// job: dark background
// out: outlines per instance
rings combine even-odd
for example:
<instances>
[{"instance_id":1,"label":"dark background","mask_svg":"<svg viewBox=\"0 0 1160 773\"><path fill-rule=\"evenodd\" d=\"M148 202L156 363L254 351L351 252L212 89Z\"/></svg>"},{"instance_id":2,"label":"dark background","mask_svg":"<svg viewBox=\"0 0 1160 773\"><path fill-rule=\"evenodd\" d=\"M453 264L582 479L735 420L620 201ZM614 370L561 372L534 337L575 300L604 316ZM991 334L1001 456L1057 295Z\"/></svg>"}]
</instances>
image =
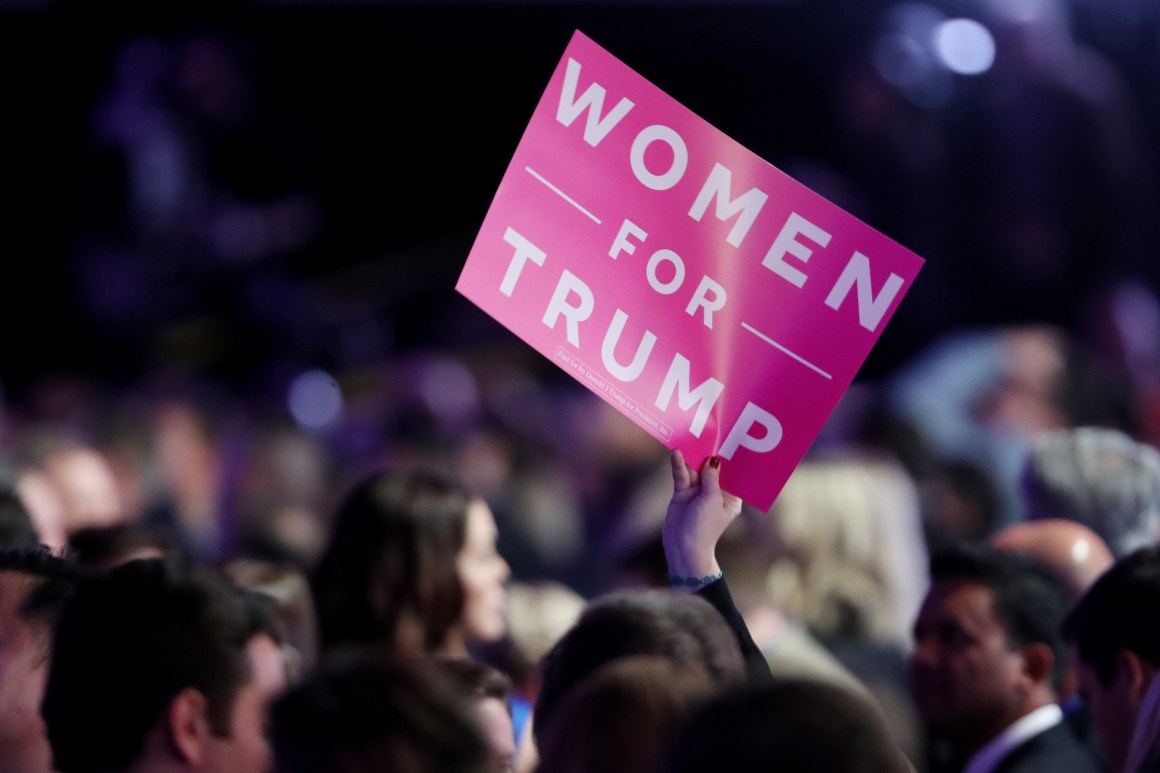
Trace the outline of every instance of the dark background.
<instances>
[{"instance_id":1,"label":"dark background","mask_svg":"<svg viewBox=\"0 0 1160 773\"><path fill-rule=\"evenodd\" d=\"M275 372L318 366L337 373L416 347L471 348L511 338L453 293L454 280L531 112L574 29L578 29L730 136L927 259L928 264L863 370L864 379L883 376L943 332L962 327L1045 321L1082 333L1090 305L1113 283L1127 278L1152 291L1157 279L1157 139L1160 123L1160 17L1153 2L1071 2L1069 47L1081 46L1086 58L1050 56L1032 63L1001 35L994 70L973 78L906 61L898 37L926 11L987 20L985 3L894 4L874 0L728 4L172 3L74 1L0 5L4 211L1 252L7 270L0 313L0 381L13 400L49 372L78 370L113 383L129 383L158 368L201 373L246 390ZM221 213L293 199L281 229L298 235L273 248L233 249L246 239L178 206L170 223L134 215L142 174L158 185L174 178L128 151L158 114L171 121L188 151L184 171L201 179L181 194ZM240 86L240 115L218 121L189 107L189 93L230 87ZM115 94L154 118L120 117L121 141L110 141L100 122ZM159 97L124 99L124 91L156 65ZM892 60L902 73L893 84L881 76Z\"/></svg>"}]
</instances>

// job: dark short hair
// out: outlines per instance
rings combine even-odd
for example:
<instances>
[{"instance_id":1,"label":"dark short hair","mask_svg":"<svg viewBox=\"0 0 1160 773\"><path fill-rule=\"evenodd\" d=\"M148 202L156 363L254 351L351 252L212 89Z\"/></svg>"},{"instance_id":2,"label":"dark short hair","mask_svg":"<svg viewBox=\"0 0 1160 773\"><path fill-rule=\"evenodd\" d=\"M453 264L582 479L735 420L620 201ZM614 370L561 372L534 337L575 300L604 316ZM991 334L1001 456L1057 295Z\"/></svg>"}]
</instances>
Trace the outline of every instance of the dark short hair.
<instances>
[{"instance_id":1,"label":"dark short hair","mask_svg":"<svg viewBox=\"0 0 1160 773\"><path fill-rule=\"evenodd\" d=\"M76 569L72 561L54 553L46 546L39 545L31 547L11 548L0 549L0 573L8 572L20 575L26 579L26 593L19 609L21 615L41 641L45 656L47 656L51 640L51 633L61 606L71 590L76 577Z\"/></svg>"},{"instance_id":2,"label":"dark short hair","mask_svg":"<svg viewBox=\"0 0 1160 773\"><path fill-rule=\"evenodd\" d=\"M812 773L825 770L844 773L901 773L908 769L902 754L897 750L880 715L863 699L842 688L815 681L791 679L761 684L752 684L725 691L694 710L674 732L667 753L666 773L700 773L711 769L739 773L764 773L773 769L786 773Z\"/></svg>"},{"instance_id":3,"label":"dark short hair","mask_svg":"<svg viewBox=\"0 0 1160 773\"><path fill-rule=\"evenodd\" d=\"M177 553L179 543L174 534L160 527L134 522L81 528L70 534L68 539L69 549L75 561L84 569L95 569L108 568L130 558L137 550L152 549L164 555Z\"/></svg>"},{"instance_id":4,"label":"dark short hair","mask_svg":"<svg viewBox=\"0 0 1160 773\"><path fill-rule=\"evenodd\" d=\"M553 722L537 746L543 770L555 773L659 773L665 740L686 714L719 691L703 668L694 663L678 662L666 657L646 655L620 658L601 667L578 683L561 702ZM710 765L706 770L720 769Z\"/></svg>"},{"instance_id":5,"label":"dark short hair","mask_svg":"<svg viewBox=\"0 0 1160 773\"><path fill-rule=\"evenodd\" d=\"M278 640L270 607L257 596L235 586L217 570L175 559L140 559L82 579L60 612L42 709L56 769L68 773L83 773L121 769L132 764L142 753L144 739L176 695L188 687L204 694L212 731L228 737L232 709L237 692L250 678L246 646L255 635L264 634Z\"/></svg>"},{"instance_id":6,"label":"dark short hair","mask_svg":"<svg viewBox=\"0 0 1160 773\"><path fill-rule=\"evenodd\" d=\"M449 631L461 618L465 595L457 574L456 559L465 541L467 509L472 499L466 489L449 477L428 471L391 471L373 475L356 486L339 506L330 541L320 560L313 579L323 650L347 644L396 646L405 626L418 624L422 630L424 650L433 651L444 644Z\"/></svg>"},{"instance_id":7,"label":"dark short hair","mask_svg":"<svg viewBox=\"0 0 1160 773\"><path fill-rule=\"evenodd\" d=\"M1129 649L1154 666L1160 665L1160 546L1139 549L1120 559L1099 578L1076 604L1065 620L1064 636L1075 644L1079 657L1093 668L1101 682L1107 687L1114 679L1117 667L1118 652Z\"/></svg>"},{"instance_id":8,"label":"dark short hair","mask_svg":"<svg viewBox=\"0 0 1160 773\"><path fill-rule=\"evenodd\" d=\"M1068 655L1061 628L1069 606L1067 590L1059 578L1042 562L1028 555L1003 550L984 543L960 543L936 552L929 561L931 582L963 580L979 583L992 592L994 614L1003 627L1008 645L1015 648L1034 643L1045 644L1051 649L1054 661L1051 679L1052 688L1058 691L1064 679Z\"/></svg>"},{"instance_id":9,"label":"dark short hair","mask_svg":"<svg viewBox=\"0 0 1160 773\"><path fill-rule=\"evenodd\" d=\"M744 676L744 662L736 637L716 609L703 598L665 589L616 591L594 600L575 624L549 651L542 661L542 687L535 703L533 728L538 739L543 737L562 698L578 683L602 666L620 658L639 655L656 655L680 662L694 663L705 669L715 684L726 685L741 681Z\"/></svg>"},{"instance_id":10,"label":"dark short hair","mask_svg":"<svg viewBox=\"0 0 1160 773\"><path fill-rule=\"evenodd\" d=\"M487 768L487 749L462 699L429 660L359 654L342 653L325 661L322 667L278 698L271 707L272 741L279 773L375 773L386 770L398 773L483 773Z\"/></svg>"},{"instance_id":11,"label":"dark short hair","mask_svg":"<svg viewBox=\"0 0 1160 773\"><path fill-rule=\"evenodd\" d=\"M49 547L42 545L0 548L0 571L8 571L46 579L59 578L70 579L76 576L75 564L69 559L56 554Z\"/></svg>"}]
</instances>

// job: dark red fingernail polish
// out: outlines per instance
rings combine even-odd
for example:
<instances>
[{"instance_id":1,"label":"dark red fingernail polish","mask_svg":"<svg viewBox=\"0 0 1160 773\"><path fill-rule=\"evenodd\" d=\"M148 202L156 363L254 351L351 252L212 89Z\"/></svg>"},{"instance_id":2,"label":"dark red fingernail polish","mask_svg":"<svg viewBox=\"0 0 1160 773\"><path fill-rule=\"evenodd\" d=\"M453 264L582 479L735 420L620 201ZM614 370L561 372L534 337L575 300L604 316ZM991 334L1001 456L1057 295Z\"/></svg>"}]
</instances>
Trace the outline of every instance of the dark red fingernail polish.
<instances>
[{"instance_id":1,"label":"dark red fingernail polish","mask_svg":"<svg viewBox=\"0 0 1160 773\"><path fill-rule=\"evenodd\" d=\"M715 456L710 456L709 463L710 467L714 468L718 468L720 465L720 461L719 457Z\"/></svg>"}]
</instances>

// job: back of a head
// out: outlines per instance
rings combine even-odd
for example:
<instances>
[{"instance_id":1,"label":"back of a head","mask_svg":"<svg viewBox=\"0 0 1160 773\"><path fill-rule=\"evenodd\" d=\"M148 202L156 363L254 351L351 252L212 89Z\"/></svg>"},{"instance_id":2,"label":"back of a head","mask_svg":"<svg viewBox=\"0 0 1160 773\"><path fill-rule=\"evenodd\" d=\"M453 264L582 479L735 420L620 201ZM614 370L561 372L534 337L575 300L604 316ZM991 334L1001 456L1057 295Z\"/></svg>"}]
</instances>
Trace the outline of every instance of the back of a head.
<instances>
[{"instance_id":1,"label":"back of a head","mask_svg":"<svg viewBox=\"0 0 1160 773\"><path fill-rule=\"evenodd\" d=\"M233 697L250 676L246 648L252 637L263 633L277 640L269 608L251 594L241 591L216 570L175 560L146 559L128 562L106 573L93 575L80 582L60 612L42 711L57 770L67 773L82 773L123 769L136 761L142 752L145 738L176 695L186 688L197 689L205 698L212 731L218 735L229 735Z\"/></svg>"},{"instance_id":2,"label":"back of a head","mask_svg":"<svg viewBox=\"0 0 1160 773\"><path fill-rule=\"evenodd\" d=\"M1125 650L1132 651L1155 667L1160 667L1160 627L1157 623L1157 612L1160 608L1160 546L1140 549L1121 559L1096 581L1070 612L1064 624L1064 635L1076 646L1080 659L1093 667L1104 686L1110 685L1115 675L1120 654Z\"/></svg>"},{"instance_id":3,"label":"back of a head","mask_svg":"<svg viewBox=\"0 0 1160 773\"><path fill-rule=\"evenodd\" d=\"M1090 528L1076 521L1054 518L1010 524L992 536L990 543L998 548L1024 554L1040 560L1051 569L1067 588L1070 597L1076 601L1115 561L1103 540Z\"/></svg>"},{"instance_id":4,"label":"back of a head","mask_svg":"<svg viewBox=\"0 0 1160 773\"><path fill-rule=\"evenodd\" d=\"M307 679L281 696L271 707L272 737L278 773L382 773L486 773L487 755L486 747L459 694L445 681L435 664L424 660L358 656L329 661Z\"/></svg>"},{"instance_id":5,"label":"back of a head","mask_svg":"<svg viewBox=\"0 0 1160 773\"><path fill-rule=\"evenodd\" d=\"M1160 452L1148 444L1136 441L1120 431L1105 428L1085 427L1054 430L1038 437L1027 459L1023 474L1023 492L1026 517L1030 520L1062 518L1079 522L1094 530L1118 558L1137 548L1154 544L1160 536Z\"/></svg>"},{"instance_id":6,"label":"back of a head","mask_svg":"<svg viewBox=\"0 0 1160 773\"><path fill-rule=\"evenodd\" d=\"M45 545L32 545L8 546L0 547L0 572L12 572L24 575L31 580L64 579L71 581L78 572L74 561L53 551Z\"/></svg>"},{"instance_id":7,"label":"back of a head","mask_svg":"<svg viewBox=\"0 0 1160 773\"><path fill-rule=\"evenodd\" d=\"M402 638L412 629L418 629L422 638L418 650L437 650L462 613L464 596L454 561L464 542L469 494L457 482L433 472L384 472L370 477L354 488L339 506L330 540L320 560L313 579L323 650L351 644L381 644L403 646Z\"/></svg>"},{"instance_id":8,"label":"back of a head","mask_svg":"<svg viewBox=\"0 0 1160 773\"><path fill-rule=\"evenodd\" d=\"M827 640L868 640L905 647L909 640L909 627L921 601L926 582L926 556L916 484L902 465L892 458L860 450L845 450L805 460L794 472L769 513L768 524L772 531L778 559L770 570L766 588L776 606L801 623L814 635Z\"/></svg>"},{"instance_id":9,"label":"back of a head","mask_svg":"<svg viewBox=\"0 0 1160 773\"><path fill-rule=\"evenodd\" d=\"M783 773L901 773L909 768L902 754L896 749L878 713L862 699L836 686L804 680L784 680L762 685L748 685L719 695L697 709L677 728L667 752L666 773L700 773L719 770L731 773L763 773L773 770Z\"/></svg>"},{"instance_id":10,"label":"back of a head","mask_svg":"<svg viewBox=\"0 0 1160 773\"><path fill-rule=\"evenodd\" d=\"M555 721L539 746L540 770L546 773L586 773L591 770L606 773L660 773L662 760L661 751L674 726L688 713L719 690L702 667L655 656L633 656L608 663L581 681L562 701Z\"/></svg>"},{"instance_id":11,"label":"back of a head","mask_svg":"<svg viewBox=\"0 0 1160 773\"><path fill-rule=\"evenodd\" d=\"M542 686L535 705L533 728L539 740L554 721L553 715L563 697L577 684L600 667L617 659L639 655L656 655L681 663L693 663L704 669L715 684L723 686L742 681L744 674L744 661L735 636L719 613L705 599L668 590L653 589L614 592L593 601L577 622L546 655L542 664Z\"/></svg>"},{"instance_id":12,"label":"back of a head","mask_svg":"<svg viewBox=\"0 0 1160 773\"><path fill-rule=\"evenodd\" d=\"M55 554L45 546L33 546L0 548L0 574L12 574L20 577L23 588L22 597L17 611L43 641L46 656L48 651L50 636L60 609L71 592L76 578L76 567L72 561Z\"/></svg>"},{"instance_id":13,"label":"back of a head","mask_svg":"<svg viewBox=\"0 0 1160 773\"><path fill-rule=\"evenodd\" d=\"M1046 564L1030 556L1005 550L983 543L961 543L936 552L931 558L930 573L932 582L971 581L987 587L992 593L994 615L1002 625L1009 645L1019 647L1033 643L1042 643L1050 648L1054 657L1051 685L1057 691L1063 686L1068 656L1061 629L1070 604L1067 590L1063 583Z\"/></svg>"},{"instance_id":14,"label":"back of a head","mask_svg":"<svg viewBox=\"0 0 1160 773\"><path fill-rule=\"evenodd\" d=\"M160 529L141 523L121 523L109 525L83 527L71 533L68 538L69 551L82 570L104 570L131 560L143 558L157 558L177 553L178 541L174 535Z\"/></svg>"}]
</instances>

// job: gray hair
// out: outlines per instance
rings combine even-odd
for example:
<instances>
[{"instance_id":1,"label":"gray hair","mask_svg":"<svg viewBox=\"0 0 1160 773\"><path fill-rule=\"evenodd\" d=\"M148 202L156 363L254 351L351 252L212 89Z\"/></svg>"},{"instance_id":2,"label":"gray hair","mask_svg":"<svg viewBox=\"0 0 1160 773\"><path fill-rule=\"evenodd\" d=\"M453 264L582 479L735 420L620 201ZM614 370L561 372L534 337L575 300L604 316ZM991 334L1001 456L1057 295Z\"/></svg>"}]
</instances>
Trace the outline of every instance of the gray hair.
<instances>
[{"instance_id":1,"label":"gray hair","mask_svg":"<svg viewBox=\"0 0 1160 773\"><path fill-rule=\"evenodd\" d=\"M1102 537L1116 557L1121 557L1139 547L1157 544L1160 533L1160 453L1151 445L1136 441L1122 432L1107 428L1085 427L1049 431L1037 437L1028 456L1023 473L1023 497L1026 519L1064 518L1086 525Z\"/></svg>"}]
</instances>

